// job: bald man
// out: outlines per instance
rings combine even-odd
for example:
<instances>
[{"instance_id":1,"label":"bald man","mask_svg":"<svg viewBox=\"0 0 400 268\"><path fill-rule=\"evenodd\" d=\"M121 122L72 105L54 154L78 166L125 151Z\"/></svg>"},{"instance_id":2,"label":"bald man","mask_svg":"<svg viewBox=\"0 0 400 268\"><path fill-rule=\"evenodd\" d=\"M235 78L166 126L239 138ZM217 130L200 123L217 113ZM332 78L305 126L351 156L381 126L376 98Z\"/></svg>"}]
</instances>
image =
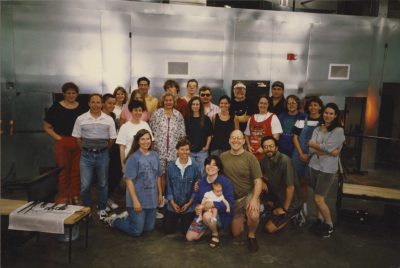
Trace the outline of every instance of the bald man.
<instances>
[{"instance_id":1,"label":"bald man","mask_svg":"<svg viewBox=\"0 0 400 268\"><path fill-rule=\"evenodd\" d=\"M249 250L253 252L258 250L258 244L255 235L259 222L260 199L259 199L262 188L262 172L258 161L253 154L244 149L245 139L243 132L239 130L234 130L230 135L229 142L231 149L220 156L224 167L224 173L230 180L233 186L235 202L234 207L234 218L232 222L232 232L235 237L241 235L244 230L244 225L246 218L247 220L248 234L247 235Z\"/></svg>"}]
</instances>

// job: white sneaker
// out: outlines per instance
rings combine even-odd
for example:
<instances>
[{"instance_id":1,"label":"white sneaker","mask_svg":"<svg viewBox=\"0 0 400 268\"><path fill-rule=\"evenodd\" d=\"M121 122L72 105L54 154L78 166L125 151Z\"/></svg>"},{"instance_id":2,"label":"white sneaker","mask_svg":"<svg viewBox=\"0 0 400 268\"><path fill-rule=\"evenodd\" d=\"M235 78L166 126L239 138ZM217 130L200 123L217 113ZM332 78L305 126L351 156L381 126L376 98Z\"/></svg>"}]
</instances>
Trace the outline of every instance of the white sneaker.
<instances>
[{"instance_id":1,"label":"white sneaker","mask_svg":"<svg viewBox=\"0 0 400 268\"><path fill-rule=\"evenodd\" d=\"M110 226L112 226L112 224L115 220L116 218L117 220L117 214L114 214L110 215L111 216L105 218L103 221L105 223L109 225Z\"/></svg>"},{"instance_id":2,"label":"white sneaker","mask_svg":"<svg viewBox=\"0 0 400 268\"><path fill-rule=\"evenodd\" d=\"M305 217L309 216L308 215L308 210L307 203L304 203L303 206L302 211Z\"/></svg>"},{"instance_id":3,"label":"white sneaker","mask_svg":"<svg viewBox=\"0 0 400 268\"><path fill-rule=\"evenodd\" d=\"M113 199L108 199L107 204L107 206L114 210L115 209L119 208L119 205L112 200Z\"/></svg>"},{"instance_id":4,"label":"white sneaker","mask_svg":"<svg viewBox=\"0 0 400 268\"><path fill-rule=\"evenodd\" d=\"M127 218L129 215L127 211L125 211L116 216L119 218L124 219L122 218Z\"/></svg>"},{"instance_id":5,"label":"white sneaker","mask_svg":"<svg viewBox=\"0 0 400 268\"><path fill-rule=\"evenodd\" d=\"M164 215L162 213L156 212L156 219L163 219L164 217Z\"/></svg>"},{"instance_id":6,"label":"white sneaker","mask_svg":"<svg viewBox=\"0 0 400 268\"><path fill-rule=\"evenodd\" d=\"M106 210L100 210L96 213L99 215L99 219L103 221L108 215L107 214Z\"/></svg>"}]
</instances>

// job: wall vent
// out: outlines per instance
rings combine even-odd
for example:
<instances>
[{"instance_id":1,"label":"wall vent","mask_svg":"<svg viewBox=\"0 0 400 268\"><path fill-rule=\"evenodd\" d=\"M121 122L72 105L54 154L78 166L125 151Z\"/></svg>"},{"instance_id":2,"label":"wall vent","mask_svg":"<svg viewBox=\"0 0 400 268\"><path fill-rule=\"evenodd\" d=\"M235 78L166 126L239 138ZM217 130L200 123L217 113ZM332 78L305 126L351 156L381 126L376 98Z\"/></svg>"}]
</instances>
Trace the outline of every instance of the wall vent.
<instances>
[{"instance_id":1,"label":"wall vent","mask_svg":"<svg viewBox=\"0 0 400 268\"><path fill-rule=\"evenodd\" d=\"M329 64L329 74L328 79L331 80L349 80L350 72L350 64Z\"/></svg>"},{"instance_id":2,"label":"wall vent","mask_svg":"<svg viewBox=\"0 0 400 268\"><path fill-rule=\"evenodd\" d=\"M168 65L168 75L181 75L186 76L184 75L189 75L189 63L187 62L172 62L172 61L167 63Z\"/></svg>"}]
</instances>

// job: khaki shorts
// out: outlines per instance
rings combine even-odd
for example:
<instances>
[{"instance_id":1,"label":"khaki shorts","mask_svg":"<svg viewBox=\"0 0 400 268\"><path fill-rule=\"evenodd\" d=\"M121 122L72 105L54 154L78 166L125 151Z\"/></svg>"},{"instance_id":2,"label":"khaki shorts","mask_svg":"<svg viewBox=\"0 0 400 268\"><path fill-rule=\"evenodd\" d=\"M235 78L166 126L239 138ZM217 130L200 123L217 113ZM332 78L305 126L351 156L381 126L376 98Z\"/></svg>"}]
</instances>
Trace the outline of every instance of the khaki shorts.
<instances>
[{"instance_id":1,"label":"khaki shorts","mask_svg":"<svg viewBox=\"0 0 400 268\"><path fill-rule=\"evenodd\" d=\"M234 218L241 217L246 217L246 209L251 200L253 196L253 194L251 193L234 201ZM258 200L258 205L260 205L259 198Z\"/></svg>"}]
</instances>

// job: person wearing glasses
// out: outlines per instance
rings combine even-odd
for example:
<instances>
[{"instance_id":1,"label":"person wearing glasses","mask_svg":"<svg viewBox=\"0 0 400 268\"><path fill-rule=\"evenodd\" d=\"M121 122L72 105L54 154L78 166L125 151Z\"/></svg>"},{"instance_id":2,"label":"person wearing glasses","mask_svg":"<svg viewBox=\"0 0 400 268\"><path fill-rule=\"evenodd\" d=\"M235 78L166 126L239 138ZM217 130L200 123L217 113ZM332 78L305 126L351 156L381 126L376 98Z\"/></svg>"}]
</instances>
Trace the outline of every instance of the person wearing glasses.
<instances>
[{"instance_id":1,"label":"person wearing glasses","mask_svg":"<svg viewBox=\"0 0 400 268\"><path fill-rule=\"evenodd\" d=\"M304 120L306 114L300 111L300 100L297 96L293 95L289 95L286 99L286 106L287 110L279 115L278 118L281 124L283 132L280 137L278 141L278 147L280 152L292 157L293 152L295 148L293 140L293 129L295 124L297 120Z\"/></svg>"},{"instance_id":2,"label":"person wearing glasses","mask_svg":"<svg viewBox=\"0 0 400 268\"><path fill-rule=\"evenodd\" d=\"M293 164L290 158L286 155L279 152L277 140L271 136L262 137L261 143L265 156L260 162L263 175L263 190L265 190L262 195L267 217L265 229L268 233L273 233L285 227L300 211L302 207L302 203L301 192L299 184Z\"/></svg>"},{"instance_id":3,"label":"person wearing glasses","mask_svg":"<svg viewBox=\"0 0 400 268\"><path fill-rule=\"evenodd\" d=\"M211 119L216 114L220 112L220 108L216 105L211 102L212 98L211 88L207 86L202 86L199 90L199 95L204 108L204 114L207 116Z\"/></svg>"},{"instance_id":4,"label":"person wearing glasses","mask_svg":"<svg viewBox=\"0 0 400 268\"><path fill-rule=\"evenodd\" d=\"M230 135L229 142L231 149L228 151L221 154L221 159L224 169L224 173L232 183L234 191L234 218L231 225L231 230L234 237L238 237L243 233L245 221L247 222L248 232L247 236L248 240L248 247L250 251L254 252L258 250L258 244L255 235L259 223L260 205L260 196L262 188L262 172L258 161L254 155L248 151L244 149L245 137L243 133L239 130L233 130Z\"/></svg>"}]
</instances>

